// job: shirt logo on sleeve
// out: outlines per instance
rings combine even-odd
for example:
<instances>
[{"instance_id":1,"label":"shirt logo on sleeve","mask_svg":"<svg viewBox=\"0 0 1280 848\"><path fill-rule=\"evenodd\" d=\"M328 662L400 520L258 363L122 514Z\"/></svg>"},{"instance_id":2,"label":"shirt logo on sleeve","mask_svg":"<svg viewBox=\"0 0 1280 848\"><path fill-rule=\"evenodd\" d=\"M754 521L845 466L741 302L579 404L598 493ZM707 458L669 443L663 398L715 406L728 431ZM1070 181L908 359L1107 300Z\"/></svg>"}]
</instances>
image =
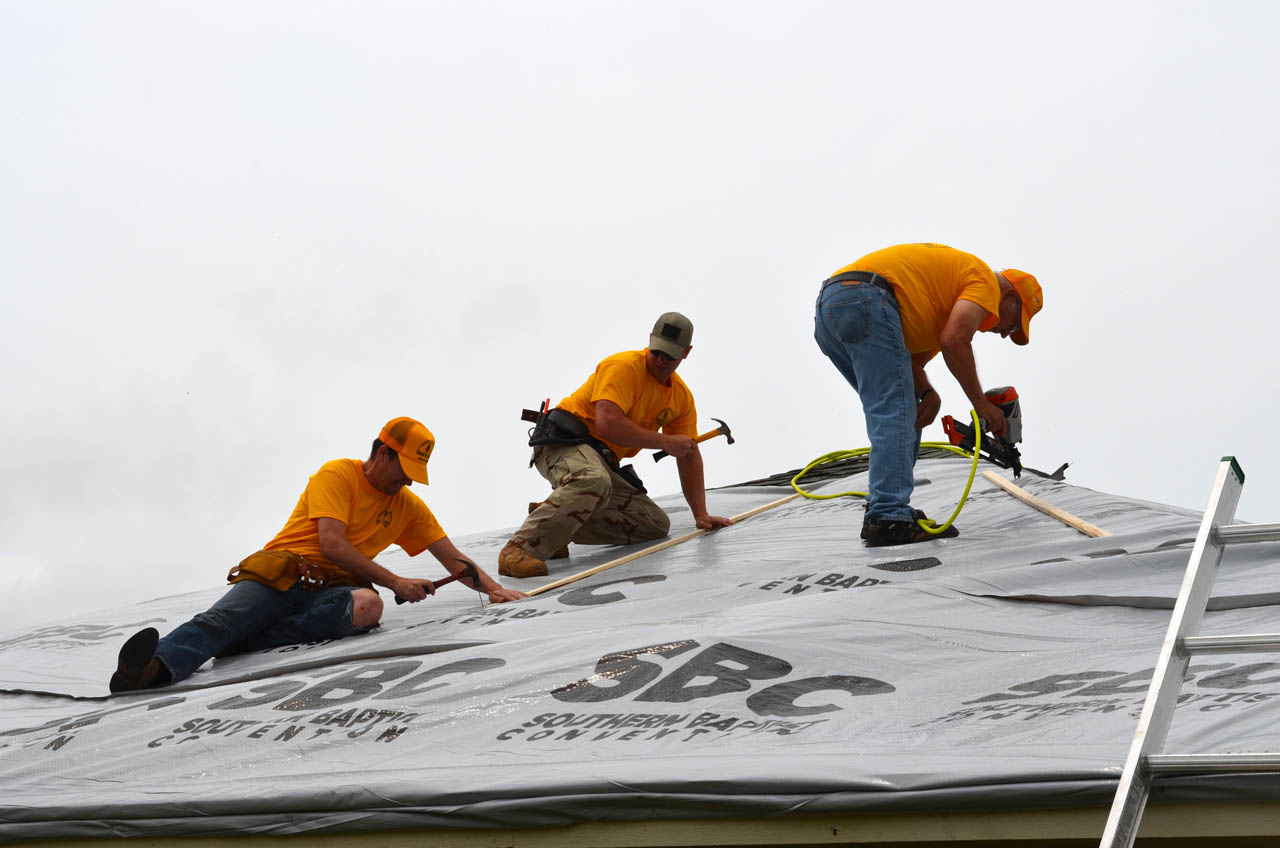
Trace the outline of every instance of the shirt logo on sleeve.
<instances>
[{"instance_id":1,"label":"shirt logo on sleeve","mask_svg":"<svg viewBox=\"0 0 1280 848\"><path fill-rule=\"evenodd\" d=\"M375 518L375 522L385 528L389 528L391 526L393 519L393 514L391 508L386 508L379 512Z\"/></svg>"}]
</instances>

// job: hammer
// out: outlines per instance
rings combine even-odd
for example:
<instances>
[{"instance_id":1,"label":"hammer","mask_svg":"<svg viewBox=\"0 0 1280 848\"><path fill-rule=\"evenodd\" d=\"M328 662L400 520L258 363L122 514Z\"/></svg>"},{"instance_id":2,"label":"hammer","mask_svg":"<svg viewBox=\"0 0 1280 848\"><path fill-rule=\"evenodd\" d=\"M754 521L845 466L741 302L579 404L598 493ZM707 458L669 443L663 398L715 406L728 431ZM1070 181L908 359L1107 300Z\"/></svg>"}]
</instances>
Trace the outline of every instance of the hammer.
<instances>
[{"instance_id":1,"label":"hammer","mask_svg":"<svg viewBox=\"0 0 1280 848\"><path fill-rule=\"evenodd\" d=\"M728 425L722 419L714 418L711 419L718 422L720 427L697 436L694 440L695 443L700 443L721 434L725 436L728 444L733 444L735 440ZM653 455L655 462L670 454L664 451L659 451Z\"/></svg>"},{"instance_id":2,"label":"hammer","mask_svg":"<svg viewBox=\"0 0 1280 848\"><path fill-rule=\"evenodd\" d=\"M474 586L478 588L480 584L478 573L474 564L470 562L465 562L462 572L458 574L451 574L447 577L437 581L430 581L433 585L435 589L461 578L469 579L473 582ZM396 604L401 604L406 603L405 599L397 595L395 599ZM434 594L433 590L430 594Z\"/></svg>"}]
</instances>

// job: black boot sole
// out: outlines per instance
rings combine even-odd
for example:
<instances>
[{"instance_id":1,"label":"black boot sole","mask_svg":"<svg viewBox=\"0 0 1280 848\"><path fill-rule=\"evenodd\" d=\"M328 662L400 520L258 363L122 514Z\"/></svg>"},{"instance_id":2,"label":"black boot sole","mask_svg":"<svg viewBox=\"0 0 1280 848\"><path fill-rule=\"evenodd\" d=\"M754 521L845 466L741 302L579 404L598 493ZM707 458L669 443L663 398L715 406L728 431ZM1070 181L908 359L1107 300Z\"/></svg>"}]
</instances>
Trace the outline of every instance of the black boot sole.
<instances>
[{"instance_id":1,"label":"black boot sole","mask_svg":"<svg viewBox=\"0 0 1280 848\"><path fill-rule=\"evenodd\" d=\"M140 682L151 661L155 657L159 639L158 631L154 628L150 627L141 630L128 639L120 650L118 657L118 669L111 677L109 688L112 693L132 691L142 688Z\"/></svg>"}]
</instances>

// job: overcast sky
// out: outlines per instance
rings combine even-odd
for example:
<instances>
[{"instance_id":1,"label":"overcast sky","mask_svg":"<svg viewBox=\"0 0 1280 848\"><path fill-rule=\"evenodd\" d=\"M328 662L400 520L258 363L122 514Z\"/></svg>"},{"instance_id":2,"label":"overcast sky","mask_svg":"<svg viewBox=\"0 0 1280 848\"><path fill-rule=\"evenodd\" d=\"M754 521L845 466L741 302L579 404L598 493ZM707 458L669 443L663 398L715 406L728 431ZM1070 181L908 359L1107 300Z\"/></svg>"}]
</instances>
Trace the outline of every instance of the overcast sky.
<instances>
[{"instance_id":1,"label":"overcast sky","mask_svg":"<svg viewBox=\"0 0 1280 848\"><path fill-rule=\"evenodd\" d=\"M1068 482L1131 497L1202 510L1219 457L1234 453L1248 475L1238 517L1280 522L1275 365L1277 197L1280 4L1272 2L464 2L0 2L0 410L0 630L220 585L228 568L276 534L314 470L333 457L363 457L384 421L401 414L421 418L438 436L429 487L416 486L452 537L516 525L548 487L530 468L519 409L571 393L606 354L643 347L657 314L679 309L695 322L694 350L680 371L694 392L704 431L724 417L739 440L703 446L710 487L799 467L820 454L867 444L859 400L812 342L812 306L820 280L865 253L898 242L939 241L1038 276L1046 297L1025 349L986 335L975 346L984 385L1015 384L1023 398L1025 463L1048 471L1069 460ZM928 367L947 413L964 416L969 404L940 361ZM653 494L678 491L675 463L636 462Z\"/></svg>"}]
</instances>

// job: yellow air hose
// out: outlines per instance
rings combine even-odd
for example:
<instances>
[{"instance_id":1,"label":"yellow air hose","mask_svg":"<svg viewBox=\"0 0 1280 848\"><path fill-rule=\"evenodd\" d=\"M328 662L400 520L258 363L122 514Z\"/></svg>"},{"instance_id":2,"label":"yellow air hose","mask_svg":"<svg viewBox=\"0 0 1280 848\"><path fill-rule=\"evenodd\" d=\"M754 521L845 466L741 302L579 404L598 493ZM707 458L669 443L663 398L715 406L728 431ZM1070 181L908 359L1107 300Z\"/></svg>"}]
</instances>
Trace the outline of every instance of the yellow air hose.
<instances>
[{"instance_id":1,"label":"yellow air hose","mask_svg":"<svg viewBox=\"0 0 1280 848\"><path fill-rule=\"evenodd\" d=\"M792 478L791 485L796 492L809 499L830 499L848 496L866 497L867 492L853 491L820 495L809 492L801 488L798 481L813 468L831 462L867 455L871 452L871 446L857 449L834 451L819 457L811 462ZM963 493L953 512L944 524L937 526L917 519L917 524L926 532L937 535L945 531L959 515L968 496L975 477L981 444L981 422L975 410L970 410L974 426L975 440L971 470ZM941 448L964 457L970 457L969 453L947 442L921 442L921 447Z\"/></svg>"}]
</instances>

